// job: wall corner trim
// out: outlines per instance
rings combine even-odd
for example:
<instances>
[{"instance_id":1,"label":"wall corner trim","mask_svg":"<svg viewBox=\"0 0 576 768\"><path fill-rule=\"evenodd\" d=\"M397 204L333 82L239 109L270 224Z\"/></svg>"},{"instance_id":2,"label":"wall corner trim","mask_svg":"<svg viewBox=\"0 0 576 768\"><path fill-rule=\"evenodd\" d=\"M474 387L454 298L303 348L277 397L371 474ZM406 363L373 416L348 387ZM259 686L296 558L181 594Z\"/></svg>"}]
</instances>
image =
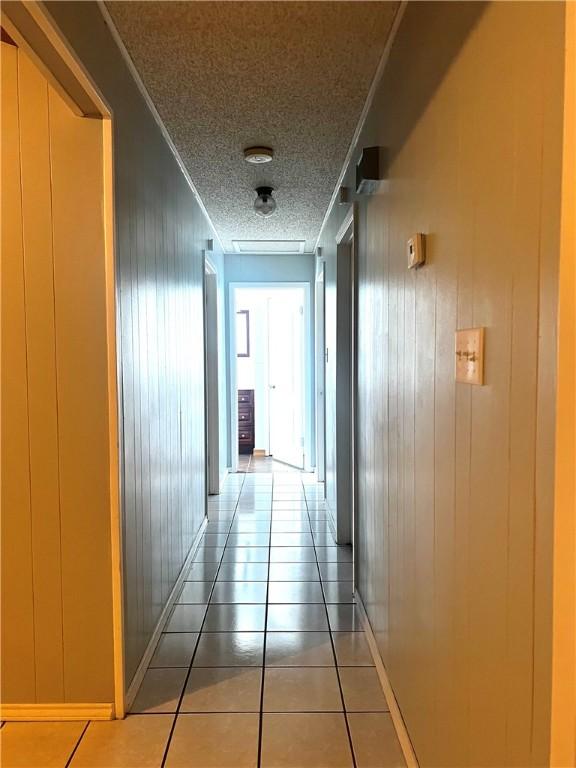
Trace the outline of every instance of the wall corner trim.
<instances>
[{"instance_id":1,"label":"wall corner trim","mask_svg":"<svg viewBox=\"0 0 576 768\"><path fill-rule=\"evenodd\" d=\"M31 704L2 704L0 711L0 719L4 721L60 721L111 720L115 717L114 705L110 703L50 703L42 704L35 703Z\"/></svg>"},{"instance_id":2,"label":"wall corner trim","mask_svg":"<svg viewBox=\"0 0 576 768\"><path fill-rule=\"evenodd\" d=\"M355 601L365 629L366 637L379 679L383 689L393 723L406 763L407 768L419 768L419 766L411 740L383 663L365 608L359 593L355 590Z\"/></svg>"}]
</instances>

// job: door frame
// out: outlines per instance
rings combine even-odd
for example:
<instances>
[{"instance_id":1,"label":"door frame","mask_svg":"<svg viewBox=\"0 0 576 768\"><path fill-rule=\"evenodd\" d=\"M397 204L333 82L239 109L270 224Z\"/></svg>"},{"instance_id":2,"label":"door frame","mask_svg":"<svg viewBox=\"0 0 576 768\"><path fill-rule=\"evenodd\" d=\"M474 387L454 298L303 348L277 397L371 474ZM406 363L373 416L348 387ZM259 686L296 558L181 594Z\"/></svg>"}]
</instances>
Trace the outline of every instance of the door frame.
<instances>
[{"instance_id":1,"label":"door frame","mask_svg":"<svg viewBox=\"0 0 576 768\"><path fill-rule=\"evenodd\" d=\"M206 481L207 495L220 494L220 446L219 423L219 386L218 309L218 276L216 268L204 251L204 282L203 286L204 296L204 346L205 368L204 384L205 388L205 427Z\"/></svg>"},{"instance_id":2,"label":"door frame","mask_svg":"<svg viewBox=\"0 0 576 768\"><path fill-rule=\"evenodd\" d=\"M325 407L325 260L319 256L317 261L315 287L315 364L316 406L315 410L316 416L316 469L318 482L325 482L325 467L326 439L325 426L326 422Z\"/></svg>"},{"instance_id":3,"label":"door frame","mask_svg":"<svg viewBox=\"0 0 576 768\"><path fill-rule=\"evenodd\" d=\"M123 718L126 713L123 606L123 559L121 507L122 485L120 446L123 442L122 427L119 418L119 399L121 376L121 363L116 344L119 327L116 298L115 222L114 209L113 112L94 82L42 2L15 0L1 8L1 23L15 43L26 53L75 114L84 119L98 119L102 121L103 143L103 199L104 261L106 292L106 324L109 478L112 614L114 682L113 718ZM101 715L86 713L86 719L101 719ZM66 719L62 713L59 719Z\"/></svg>"},{"instance_id":4,"label":"door frame","mask_svg":"<svg viewBox=\"0 0 576 768\"><path fill-rule=\"evenodd\" d=\"M339 419L336 431L336 474L335 483L336 513L334 523L336 530L336 539L339 544L356 543L357 510L356 503L356 442L355 435L356 413L356 370L355 317L356 311L355 246L357 246L357 204L353 203L348 210L336 235L337 285L337 326L343 332L341 340L337 343L336 366L336 414L350 414L347 420Z\"/></svg>"},{"instance_id":5,"label":"door frame","mask_svg":"<svg viewBox=\"0 0 576 768\"><path fill-rule=\"evenodd\" d=\"M303 367L305 396L304 401L304 471L312 471L312 465L313 431L312 426L314 406L314 398L307 381L307 371L311 372L309 378L312 379L312 371L309 363L313 358L314 352L312 334L311 305L311 290L310 283L301 281L265 282L249 281L251 282L229 282L228 287L228 316L227 321L229 344L229 411L230 419L229 423L230 445L230 472L238 472L238 407L236 394L237 388L236 328L235 319L236 289L258 289L299 287L304 289L304 356Z\"/></svg>"}]
</instances>

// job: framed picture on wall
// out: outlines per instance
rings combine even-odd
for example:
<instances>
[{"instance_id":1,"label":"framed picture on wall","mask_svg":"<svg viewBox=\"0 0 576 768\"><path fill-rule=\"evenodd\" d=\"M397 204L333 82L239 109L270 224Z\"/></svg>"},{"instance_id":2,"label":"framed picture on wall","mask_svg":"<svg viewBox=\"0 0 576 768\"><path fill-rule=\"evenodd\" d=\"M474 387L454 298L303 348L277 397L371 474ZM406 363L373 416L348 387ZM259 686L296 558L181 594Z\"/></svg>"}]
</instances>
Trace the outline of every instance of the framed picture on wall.
<instances>
[{"instance_id":1,"label":"framed picture on wall","mask_svg":"<svg viewBox=\"0 0 576 768\"><path fill-rule=\"evenodd\" d=\"M249 318L249 310L241 310L236 312L236 339L237 357L250 357L250 352Z\"/></svg>"}]
</instances>

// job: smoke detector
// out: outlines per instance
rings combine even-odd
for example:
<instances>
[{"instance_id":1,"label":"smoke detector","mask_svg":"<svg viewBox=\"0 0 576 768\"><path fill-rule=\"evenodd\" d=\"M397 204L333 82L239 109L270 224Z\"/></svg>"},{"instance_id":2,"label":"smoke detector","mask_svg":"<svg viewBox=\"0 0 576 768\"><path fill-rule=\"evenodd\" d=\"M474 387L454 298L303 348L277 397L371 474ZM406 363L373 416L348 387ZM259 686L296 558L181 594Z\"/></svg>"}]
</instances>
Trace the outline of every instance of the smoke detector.
<instances>
[{"instance_id":1,"label":"smoke detector","mask_svg":"<svg viewBox=\"0 0 576 768\"><path fill-rule=\"evenodd\" d=\"M259 216L266 217L272 215L276 209L276 202L272 196L273 187L261 186L256 188L257 197L254 203L254 209Z\"/></svg>"},{"instance_id":2,"label":"smoke detector","mask_svg":"<svg viewBox=\"0 0 576 768\"><path fill-rule=\"evenodd\" d=\"M246 162L258 165L270 162L273 158L273 150L270 148L257 146L259 147L251 147L244 150L244 157Z\"/></svg>"}]
</instances>

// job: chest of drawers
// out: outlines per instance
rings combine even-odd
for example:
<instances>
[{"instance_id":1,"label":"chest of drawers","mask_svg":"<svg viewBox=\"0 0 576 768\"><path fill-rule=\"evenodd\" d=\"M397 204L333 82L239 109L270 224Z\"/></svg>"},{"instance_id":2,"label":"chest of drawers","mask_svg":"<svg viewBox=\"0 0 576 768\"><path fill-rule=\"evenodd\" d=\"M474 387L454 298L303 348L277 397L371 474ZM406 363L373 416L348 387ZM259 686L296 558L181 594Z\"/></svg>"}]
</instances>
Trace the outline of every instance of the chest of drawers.
<instances>
[{"instance_id":1,"label":"chest of drawers","mask_svg":"<svg viewBox=\"0 0 576 768\"><path fill-rule=\"evenodd\" d=\"M254 390L238 390L238 420L239 454L251 454L255 446L255 438L254 429L255 425L254 414Z\"/></svg>"}]
</instances>

